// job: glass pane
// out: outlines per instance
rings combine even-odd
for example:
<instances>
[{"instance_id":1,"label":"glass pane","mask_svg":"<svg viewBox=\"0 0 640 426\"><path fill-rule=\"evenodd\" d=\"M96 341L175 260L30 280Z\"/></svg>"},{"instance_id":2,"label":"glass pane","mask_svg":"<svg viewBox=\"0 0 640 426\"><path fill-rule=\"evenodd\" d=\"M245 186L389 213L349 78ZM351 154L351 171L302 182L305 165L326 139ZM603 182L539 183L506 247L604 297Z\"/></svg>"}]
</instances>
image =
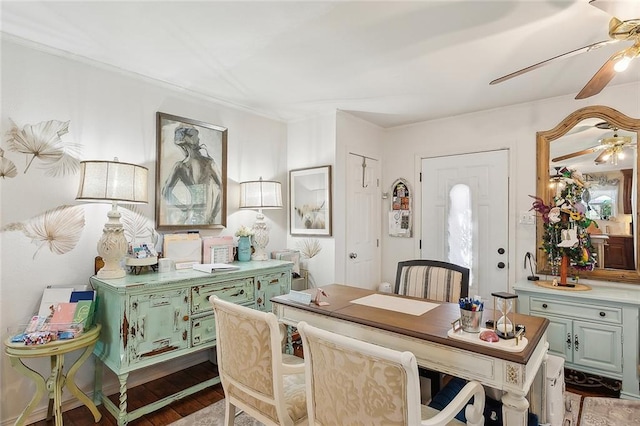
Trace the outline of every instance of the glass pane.
<instances>
[{"instance_id":1,"label":"glass pane","mask_svg":"<svg viewBox=\"0 0 640 426\"><path fill-rule=\"evenodd\" d=\"M467 267L472 271L473 236L472 221L471 191L468 185L458 184L451 188L449 195L448 238L448 262ZM471 273L470 280L470 287L472 286L473 278Z\"/></svg>"}]
</instances>

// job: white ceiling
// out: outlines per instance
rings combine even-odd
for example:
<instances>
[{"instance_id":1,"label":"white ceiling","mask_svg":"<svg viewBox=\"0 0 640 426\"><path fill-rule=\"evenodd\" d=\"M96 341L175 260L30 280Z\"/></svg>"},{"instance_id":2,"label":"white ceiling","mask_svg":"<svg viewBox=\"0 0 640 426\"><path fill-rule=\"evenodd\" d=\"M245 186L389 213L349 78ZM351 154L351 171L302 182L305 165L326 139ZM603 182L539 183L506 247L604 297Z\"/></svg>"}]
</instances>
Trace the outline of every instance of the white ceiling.
<instances>
[{"instance_id":1,"label":"white ceiling","mask_svg":"<svg viewBox=\"0 0 640 426\"><path fill-rule=\"evenodd\" d=\"M338 109L347 110L383 128L563 95L575 95L611 55L631 43L621 42L551 64L492 87L488 81L529 65L608 38L607 31L610 14L584 0L562 1L381 1L295 2L233 1L229 2L71 1L1 1L1 30L8 39L47 47L175 85L186 90L287 122ZM635 60L625 74L616 75L611 85L640 81L640 60ZM630 0L626 2L640 8L640 0ZM576 108L586 104L576 101Z\"/></svg>"}]
</instances>

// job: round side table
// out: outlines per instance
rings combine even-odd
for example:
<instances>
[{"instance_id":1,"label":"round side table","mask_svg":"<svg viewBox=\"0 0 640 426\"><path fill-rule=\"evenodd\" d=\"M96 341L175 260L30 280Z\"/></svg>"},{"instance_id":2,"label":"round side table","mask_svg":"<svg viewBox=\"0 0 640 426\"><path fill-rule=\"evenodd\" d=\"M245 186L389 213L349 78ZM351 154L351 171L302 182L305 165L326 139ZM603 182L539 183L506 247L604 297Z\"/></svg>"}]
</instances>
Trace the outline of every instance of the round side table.
<instances>
[{"instance_id":1,"label":"round side table","mask_svg":"<svg viewBox=\"0 0 640 426\"><path fill-rule=\"evenodd\" d=\"M23 343L12 343L9 338L5 340L5 354L9 357L12 367L25 376L32 379L36 385L36 392L30 401L16 421L15 425L23 425L26 419L44 394L46 389L49 393L49 401L47 419L51 419L52 413L55 417L55 426L62 426L62 391L64 386L92 412L95 422L99 421L102 416L93 401L80 390L75 383L75 375L81 366L91 354L100 334L101 326L98 324L76 338L65 340L57 340L45 344L28 346ZM47 379L34 370L24 364L23 359L50 357L51 367L51 373ZM80 349L84 349L83 353L71 367L66 375L63 372L64 354Z\"/></svg>"}]
</instances>

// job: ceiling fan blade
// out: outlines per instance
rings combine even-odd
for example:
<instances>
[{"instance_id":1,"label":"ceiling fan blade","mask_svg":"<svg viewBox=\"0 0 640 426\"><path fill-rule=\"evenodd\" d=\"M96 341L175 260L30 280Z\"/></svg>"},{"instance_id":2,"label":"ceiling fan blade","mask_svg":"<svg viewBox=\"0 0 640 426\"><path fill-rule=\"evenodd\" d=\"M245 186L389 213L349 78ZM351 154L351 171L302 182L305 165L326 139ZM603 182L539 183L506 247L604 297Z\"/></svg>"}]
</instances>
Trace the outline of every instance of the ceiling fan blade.
<instances>
[{"instance_id":1,"label":"ceiling fan blade","mask_svg":"<svg viewBox=\"0 0 640 426\"><path fill-rule=\"evenodd\" d=\"M622 52L617 52L608 59L605 63L576 96L575 99L584 99L597 94L601 92L608 83L612 80L616 73L614 67Z\"/></svg>"},{"instance_id":2,"label":"ceiling fan blade","mask_svg":"<svg viewBox=\"0 0 640 426\"><path fill-rule=\"evenodd\" d=\"M516 71L494 80L489 83L491 85L497 84L536 69L555 61L571 57L579 54L588 52L609 44L617 42L619 40L605 40L562 54L541 62L535 64L517 71Z\"/></svg>"},{"instance_id":3,"label":"ceiling fan blade","mask_svg":"<svg viewBox=\"0 0 640 426\"><path fill-rule=\"evenodd\" d=\"M596 146L572 153L563 155L552 159L551 162L558 162L562 161L579 156L589 154L595 152L603 147L601 146L603 145L598 145Z\"/></svg>"},{"instance_id":4,"label":"ceiling fan blade","mask_svg":"<svg viewBox=\"0 0 640 426\"><path fill-rule=\"evenodd\" d=\"M595 158L594 162L597 164L601 164L604 163L608 160L609 150L604 150Z\"/></svg>"}]
</instances>

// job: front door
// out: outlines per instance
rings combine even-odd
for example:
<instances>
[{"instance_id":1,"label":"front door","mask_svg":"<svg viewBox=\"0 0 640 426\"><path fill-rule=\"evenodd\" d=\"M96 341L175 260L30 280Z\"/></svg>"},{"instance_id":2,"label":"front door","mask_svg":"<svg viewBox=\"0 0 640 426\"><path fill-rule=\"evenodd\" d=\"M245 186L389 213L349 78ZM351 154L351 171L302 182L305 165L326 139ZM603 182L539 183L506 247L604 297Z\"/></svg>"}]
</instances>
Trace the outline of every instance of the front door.
<instances>
[{"instance_id":1,"label":"front door","mask_svg":"<svg viewBox=\"0 0 640 426\"><path fill-rule=\"evenodd\" d=\"M381 231L380 220L381 201L379 183L380 164L378 160L351 153L348 156L347 177L346 222L347 226L346 245L346 281L349 285L371 289L376 289L380 282L380 235Z\"/></svg>"},{"instance_id":2,"label":"front door","mask_svg":"<svg viewBox=\"0 0 640 426\"><path fill-rule=\"evenodd\" d=\"M441 260L469 267L471 274L469 296L479 295L486 301L493 303L492 292L508 290L508 150L495 151L422 159L422 215L421 258Z\"/></svg>"}]
</instances>

